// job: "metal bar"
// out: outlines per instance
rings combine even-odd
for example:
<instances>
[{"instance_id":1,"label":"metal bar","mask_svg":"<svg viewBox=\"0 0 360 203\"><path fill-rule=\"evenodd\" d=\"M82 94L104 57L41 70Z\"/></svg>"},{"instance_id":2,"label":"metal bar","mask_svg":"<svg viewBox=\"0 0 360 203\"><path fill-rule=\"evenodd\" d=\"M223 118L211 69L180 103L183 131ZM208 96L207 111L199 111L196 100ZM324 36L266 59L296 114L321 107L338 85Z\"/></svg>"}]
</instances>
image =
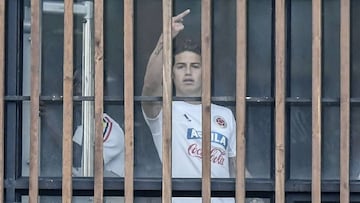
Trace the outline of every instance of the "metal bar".
<instances>
[{"instance_id":1,"label":"metal bar","mask_svg":"<svg viewBox=\"0 0 360 203\"><path fill-rule=\"evenodd\" d=\"M74 45L73 40L73 0L65 0L64 3L65 8L64 13L64 60L63 67L64 71L63 86L63 127L63 161L62 165L63 169L62 173L62 203L71 203L72 199L72 173L73 147L72 143L73 129L73 103L72 99L73 95L73 48Z\"/></svg>"},{"instance_id":2,"label":"metal bar","mask_svg":"<svg viewBox=\"0 0 360 203\"><path fill-rule=\"evenodd\" d=\"M162 203L167 203L171 202L172 196L172 79L171 75L172 71L172 21L172 8L173 4L172 0L162 0L163 6L163 120L162 133L163 137L162 146L162 175L163 179L162 184Z\"/></svg>"},{"instance_id":3,"label":"metal bar","mask_svg":"<svg viewBox=\"0 0 360 203\"><path fill-rule=\"evenodd\" d=\"M5 149L4 151L5 131L5 124L4 126L5 120L5 116L4 114L5 110L4 106L5 96L5 0L0 0L0 82L0 135L0 202L4 202L4 164L5 164L4 159Z\"/></svg>"},{"instance_id":4,"label":"metal bar","mask_svg":"<svg viewBox=\"0 0 360 203\"><path fill-rule=\"evenodd\" d=\"M125 192L125 203L133 203L134 199L134 191L133 193L134 185L134 16L134 0L125 0L124 5L124 76L125 80L124 85L124 95L125 99L124 103L125 125L125 180L124 184Z\"/></svg>"},{"instance_id":5,"label":"metal bar","mask_svg":"<svg viewBox=\"0 0 360 203\"><path fill-rule=\"evenodd\" d=\"M44 1L43 4L43 12L46 13L51 13L56 14L54 13L62 14L65 12L66 6L64 3L60 2L50 2ZM87 9L85 5L81 3L76 3L74 4L73 5L73 14L76 14L87 15Z\"/></svg>"},{"instance_id":6,"label":"metal bar","mask_svg":"<svg viewBox=\"0 0 360 203\"><path fill-rule=\"evenodd\" d=\"M31 97L30 104L31 102L30 125L30 162L29 185L29 203L38 203L38 187L39 165L39 106L40 84L41 51L41 7L40 0L33 0L31 3Z\"/></svg>"},{"instance_id":7,"label":"metal bar","mask_svg":"<svg viewBox=\"0 0 360 203\"><path fill-rule=\"evenodd\" d=\"M321 202L321 139L322 135L321 126L321 98L322 94L321 87L322 56L322 49L321 45L322 37L322 20L321 16L322 10L322 0L312 0L312 30L313 34L312 39L312 202L316 203Z\"/></svg>"},{"instance_id":8,"label":"metal bar","mask_svg":"<svg viewBox=\"0 0 360 203\"><path fill-rule=\"evenodd\" d=\"M211 169L210 156L211 144L210 140L211 128L211 56L211 45L212 41L211 24L211 0L201 0L201 41L202 59L201 57L202 65L202 92L201 96L202 102L202 203L211 203Z\"/></svg>"},{"instance_id":9,"label":"metal bar","mask_svg":"<svg viewBox=\"0 0 360 203\"><path fill-rule=\"evenodd\" d=\"M273 97L246 97L246 102L250 104L271 104L275 102ZM236 97L234 96L212 96L210 101L217 102L221 102L225 103L229 105L234 105ZM311 104L311 98L295 97L287 97L285 101L292 104ZM162 101L162 96L134 96L134 102L149 101ZM13 102L22 101L29 101L31 96L25 96L5 95L5 101ZM40 101L46 101L59 102L63 101L63 96L40 96ZM104 96L104 102L121 102L117 104L124 102L124 97L120 96ZM336 105L340 104L340 98L322 98L321 101L323 104ZM178 97L174 96L172 101L201 101L201 97ZM78 102L81 101L94 101L94 96L73 96L73 100ZM360 102L360 98L350 98L350 103L359 104Z\"/></svg>"},{"instance_id":10,"label":"metal bar","mask_svg":"<svg viewBox=\"0 0 360 203\"><path fill-rule=\"evenodd\" d=\"M246 192L245 187L245 180L246 160L245 156L246 152L246 138L245 134L246 130L246 95L247 55L247 0L238 0L236 6L236 13L237 23L236 28L237 32L236 37L236 67L237 65L236 74L236 123L237 129L236 136L236 150L237 154L236 159L236 203L245 203Z\"/></svg>"},{"instance_id":11,"label":"metal bar","mask_svg":"<svg viewBox=\"0 0 360 203\"><path fill-rule=\"evenodd\" d=\"M93 3L89 1L85 1L84 4L87 9L87 15L83 16L85 20L83 24L83 54L82 58L83 62L82 71L82 96L94 96L94 68L93 45ZM82 104L82 118L83 136L82 169L83 176L90 177L94 176L94 145L93 147L95 137L94 120L94 101L84 101Z\"/></svg>"},{"instance_id":12,"label":"metal bar","mask_svg":"<svg viewBox=\"0 0 360 203\"><path fill-rule=\"evenodd\" d=\"M275 146L276 144L275 153L275 202L281 203L285 203L285 97L285 86L286 82L285 73L285 11L285 0L276 0L275 3L275 25L276 33L275 38L276 48L275 46L276 51L275 60L276 64L275 87L276 88L275 93Z\"/></svg>"},{"instance_id":13,"label":"metal bar","mask_svg":"<svg viewBox=\"0 0 360 203\"><path fill-rule=\"evenodd\" d=\"M350 0L341 0L340 5L341 14L340 43L340 61L341 59L340 83L341 87L340 92L340 131L341 133L340 146L340 203L348 203L350 199L349 180L349 168L350 146L350 80Z\"/></svg>"},{"instance_id":14,"label":"metal bar","mask_svg":"<svg viewBox=\"0 0 360 203\"><path fill-rule=\"evenodd\" d=\"M103 128L102 124L103 106L103 100L104 62L104 43L103 22L103 14L104 9L103 0L95 0L95 11L94 15L95 31L95 90L95 163L94 198L94 203L103 203L103 154Z\"/></svg>"}]
</instances>

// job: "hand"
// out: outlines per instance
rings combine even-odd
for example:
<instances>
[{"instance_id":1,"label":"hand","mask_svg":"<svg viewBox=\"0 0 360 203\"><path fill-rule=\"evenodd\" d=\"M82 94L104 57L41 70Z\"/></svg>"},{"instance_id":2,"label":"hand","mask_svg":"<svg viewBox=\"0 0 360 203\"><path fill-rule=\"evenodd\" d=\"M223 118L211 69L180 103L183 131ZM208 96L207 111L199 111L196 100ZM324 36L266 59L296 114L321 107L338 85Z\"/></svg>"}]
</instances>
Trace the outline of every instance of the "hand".
<instances>
[{"instance_id":1,"label":"hand","mask_svg":"<svg viewBox=\"0 0 360 203\"><path fill-rule=\"evenodd\" d=\"M188 9L184 11L176 16L175 15L172 19L172 37L175 38L179 33L181 31L184 29L183 18L189 14L190 13L190 9Z\"/></svg>"}]
</instances>

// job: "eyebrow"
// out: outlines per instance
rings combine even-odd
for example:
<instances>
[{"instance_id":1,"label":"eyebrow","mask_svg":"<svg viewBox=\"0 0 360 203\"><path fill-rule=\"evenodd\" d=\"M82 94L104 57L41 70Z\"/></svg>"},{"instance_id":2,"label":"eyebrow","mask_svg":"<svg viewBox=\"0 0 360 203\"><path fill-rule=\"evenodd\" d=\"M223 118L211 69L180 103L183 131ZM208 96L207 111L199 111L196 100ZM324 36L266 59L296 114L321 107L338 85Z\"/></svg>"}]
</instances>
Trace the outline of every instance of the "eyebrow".
<instances>
[{"instance_id":1,"label":"eyebrow","mask_svg":"<svg viewBox=\"0 0 360 203\"><path fill-rule=\"evenodd\" d=\"M174 64L176 65L186 65L186 63L180 62L176 63Z\"/></svg>"},{"instance_id":2,"label":"eyebrow","mask_svg":"<svg viewBox=\"0 0 360 203\"><path fill-rule=\"evenodd\" d=\"M182 62L179 62L175 63L175 65L186 65L187 63ZM192 62L194 63L190 63L191 65L196 64L196 65L200 65L202 63L196 62Z\"/></svg>"}]
</instances>

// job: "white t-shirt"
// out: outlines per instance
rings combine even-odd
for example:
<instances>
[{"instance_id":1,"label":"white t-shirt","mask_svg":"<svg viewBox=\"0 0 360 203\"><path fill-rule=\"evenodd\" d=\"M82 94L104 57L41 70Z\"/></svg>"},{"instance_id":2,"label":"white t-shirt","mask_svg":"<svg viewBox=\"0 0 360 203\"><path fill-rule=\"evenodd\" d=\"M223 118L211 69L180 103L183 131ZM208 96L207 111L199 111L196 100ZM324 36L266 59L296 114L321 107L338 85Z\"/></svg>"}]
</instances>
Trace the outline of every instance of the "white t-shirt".
<instances>
[{"instance_id":1,"label":"white t-shirt","mask_svg":"<svg viewBox=\"0 0 360 203\"><path fill-rule=\"evenodd\" d=\"M124 177L124 133L122 129L117 122L110 117L110 116L103 112L103 150L104 168L105 172L107 171L111 172L117 176ZM73 138L73 141L81 146L83 141L83 128L81 125L76 128Z\"/></svg>"},{"instance_id":2,"label":"white t-shirt","mask_svg":"<svg viewBox=\"0 0 360 203\"><path fill-rule=\"evenodd\" d=\"M200 178L202 173L201 167L202 165L202 144L201 140L202 134L202 109L201 104L192 104L181 101L174 101L172 107L172 174L174 178ZM211 104L211 177L216 178L226 178L230 177L229 168L229 157L236 157L236 123L231 110L222 106ZM156 118L149 118L144 114L145 119L151 131L155 145L157 149L160 158L162 161L162 110ZM192 200L191 202L201 202L201 198L173 198L173 202L182 202ZM234 198L212 198L212 202L234 202Z\"/></svg>"}]
</instances>

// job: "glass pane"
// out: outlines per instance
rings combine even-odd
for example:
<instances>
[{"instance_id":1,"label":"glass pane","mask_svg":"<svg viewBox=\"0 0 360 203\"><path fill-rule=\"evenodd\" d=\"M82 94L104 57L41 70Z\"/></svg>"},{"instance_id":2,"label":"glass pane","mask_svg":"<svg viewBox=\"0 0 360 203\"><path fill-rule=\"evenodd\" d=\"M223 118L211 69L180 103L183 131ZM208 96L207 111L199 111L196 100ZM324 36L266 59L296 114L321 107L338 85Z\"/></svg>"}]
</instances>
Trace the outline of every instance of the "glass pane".
<instances>
[{"instance_id":1,"label":"glass pane","mask_svg":"<svg viewBox=\"0 0 360 203\"><path fill-rule=\"evenodd\" d=\"M247 89L247 96L258 97L271 97L273 93L272 79L273 75L273 52L272 48L274 45L272 44L273 40L273 29L272 23L273 11L273 1L263 0L253 0L247 2L248 6L248 31L247 35L248 39L247 44Z\"/></svg>"},{"instance_id":2,"label":"glass pane","mask_svg":"<svg viewBox=\"0 0 360 203\"><path fill-rule=\"evenodd\" d=\"M340 31L340 1L336 0L330 0L328 1L324 1L323 14L323 50L323 74L322 78L323 82L323 97L333 97L338 98L340 93Z\"/></svg>"},{"instance_id":3,"label":"glass pane","mask_svg":"<svg viewBox=\"0 0 360 203\"><path fill-rule=\"evenodd\" d=\"M290 67L289 71L290 87L289 91L290 97L302 97L311 98L311 84L312 51L312 25L311 18L312 14L312 10L311 1L297 0L292 0L290 6L290 31L288 43L289 49L289 61Z\"/></svg>"},{"instance_id":4,"label":"glass pane","mask_svg":"<svg viewBox=\"0 0 360 203\"><path fill-rule=\"evenodd\" d=\"M339 180L340 171L340 119L339 121L340 116L339 107L337 106L323 106L323 131L322 148L323 146L322 153L322 175L323 179Z\"/></svg>"},{"instance_id":5,"label":"glass pane","mask_svg":"<svg viewBox=\"0 0 360 203\"><path fill-rule=\"evenodd\" d=\"M273 138L273 128L272 124L273 112L270 106L252 105L254 106L248 106L247 113L247 118L246 143L247 145L246 150L247 166L250 173L253 178L271 178L271 171L272 149L271 145Z\"/></svg>"},{"instance_id":6,"label":"glass pane","mask_svg":"<svg viewBox=\"0 0 360 203\"><path fill-rule=\"evenodd\" d=\"M360 78L360 69L358 68L360 63L360 48L359 50L360 44L360 21L358 20L360 16L360 1L356 1L354 0L352 1L351 2L351 25L350 29L351 33L351 47L350 45L351 53L350 61L351 65L351 87L352 85L351 92L351 96L359 98L360 96L360 88L354 88L360 86L360 80L357 78Z\"/></svg>"},{"instance_id":7,"label":"glass pane","mask_svg":"<svg viewBox=\"0 0 360 203\"><path fill-rule=\"evenodd\" d=\"M213 1L214 11L212 14L213 18L212 30L213 34L212 67L212 96L235 96L236 86L235 87L236 81L236 39L236 0L231 0L229 1Z\"/></svg>"},{"instance_id":8,"label":"glass pane","mask_svg":"<svg viewBox=\"0 0 360 203\"><path fill-rule=\"evenodd\" d=\"M290 179L311 179L311 156L312 158L311 149L312 138L311 133L312 132L311 125L311 106L302 106L290 105L289 115L290 119L289 124L289 136L290 140L289 144L290 168Z\"/></svg>"},{"instance_id":9,"label":"glass pane","mask_svg":"<svg viewBox=\"0 0 360 203\"><path fill-rule=\"evenodd\" d=\"M359 146L360 142L360 125L357 124L360 122L360 110L359 106L352 105L351 108L350 130L350 178L352 179L356 179L356 180L360 179L360 167L358 161L359 159L360 161L360 150L358 146Z\"/></svg>"},{"instance_id":10,"label":"glass pane","mask_svg":"<svg viewBox=\"0 0 360 203\"><path fill-rule=\"evenodd\" d=\"M104 2L104 62L105 71L104 69L104 96L110 96L123 97L124 93L124 69L123 65L124 63L123 58L124 54L123 39L124 41L123 18L123 1L115 0L108 0Z\"/></svg>"}]
</instances>

